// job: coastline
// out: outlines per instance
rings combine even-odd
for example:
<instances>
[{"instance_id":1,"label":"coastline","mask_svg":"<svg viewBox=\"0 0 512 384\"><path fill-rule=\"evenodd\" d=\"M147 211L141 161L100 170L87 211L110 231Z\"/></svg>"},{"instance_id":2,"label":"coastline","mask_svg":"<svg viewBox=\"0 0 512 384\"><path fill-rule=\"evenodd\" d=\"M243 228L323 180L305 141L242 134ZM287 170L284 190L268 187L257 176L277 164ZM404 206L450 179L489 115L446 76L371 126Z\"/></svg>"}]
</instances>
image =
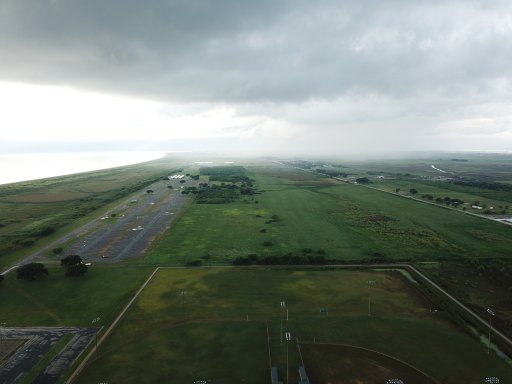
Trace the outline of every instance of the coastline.
<instances>
[{"instance_id":1,"label":"coastline","mask_svg":"<svg viewBox=\"0 0 512 384\"><path fill-rule=\"evenodd\" d=\"M0 154L0 186L15 183L73 174L100 170L143 163L161 158L165 156L166 152L144 152L84 152L62 153L33 153L11 154Z\"/></svg>"}]
</instances>

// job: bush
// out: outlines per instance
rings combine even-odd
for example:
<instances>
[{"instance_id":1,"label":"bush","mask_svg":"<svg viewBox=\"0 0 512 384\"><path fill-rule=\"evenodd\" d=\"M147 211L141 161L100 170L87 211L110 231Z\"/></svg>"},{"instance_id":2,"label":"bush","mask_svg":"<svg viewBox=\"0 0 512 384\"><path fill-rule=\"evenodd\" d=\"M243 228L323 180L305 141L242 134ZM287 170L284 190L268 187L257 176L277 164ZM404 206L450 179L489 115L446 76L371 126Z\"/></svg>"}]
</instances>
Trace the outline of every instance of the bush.
<instances>
[{"instance_id":1,"label":"bush","mask_svg":"<svg viewBox=\"0 0 512 384\"><path fill-rule=\"evenodd\" d=\"M61 247L56 247L58 248L54 248L52 251L55 255L59 255L62 254L63 250L63 248Z\"/></svg>"},{"instance_id":2,"label":"bush","mask_svg":"<svg viewBox=\"0 0 512 384\"><path fill-rule=\"evenodd\" d=\"M61 266L68 267L83 263L82 262L82 258L78 255L70 255L61 259Z\"/></svg>"},{"instance_id":3,"label":"bush","mask_svg":"<svg viewBox=\"0 0 512 384\"><path fill-rule=\"evenodd\" d=\"M28 239L23 241L22 240L21 244L26 247L27 247L31 246L35 244L35 241L31 239Z\"/></svg>"},{"instance_id":4,"label":"bush","mask_svg":"<svg viewBox=\"0 0 512 384\"><path fill-rule=\"evenodd\" d=\"M198 267L202 265L202 261L200 260L192 260L194 261L189 261L184 264L188 267Z\"/></svg>"},{"instance_id":5,"label":"bush","mask_svg":"<svg viewBox=\"0 0 512 384\"><path fill-rule=\"evenodd\" d=\"M82 276L86 273L88 268L86 264L78 263L80 264L76 264L68 266L66 272L65 276L68 277L78 277Z\"/></svg>"},{"instance_id":6,"label":"bush","mask_svg":"<svg viewBox=\"0 0 512 384\"><path fill-rule=\"evenodd\" d=\"M240 256L233 260L233 265L325 265L326 261L325 257L321 255L303 255L299 256L290 253L280 256L268 256L260 257L254 254L251 254L244 258Z\"/></svg>"},{"instance_id":7,"label":"bush","mask_svg":"<svg viewBox=\"0 0 512 384\"><path fill-rule=\"evenodd\" d=\"M17 276L18 279L22 279L32 281L41 276L45 274L48 275L48 271L46 267L41 263L30 263L24 265L20 267L16 270Z\"/></svg>"}]
</instances>

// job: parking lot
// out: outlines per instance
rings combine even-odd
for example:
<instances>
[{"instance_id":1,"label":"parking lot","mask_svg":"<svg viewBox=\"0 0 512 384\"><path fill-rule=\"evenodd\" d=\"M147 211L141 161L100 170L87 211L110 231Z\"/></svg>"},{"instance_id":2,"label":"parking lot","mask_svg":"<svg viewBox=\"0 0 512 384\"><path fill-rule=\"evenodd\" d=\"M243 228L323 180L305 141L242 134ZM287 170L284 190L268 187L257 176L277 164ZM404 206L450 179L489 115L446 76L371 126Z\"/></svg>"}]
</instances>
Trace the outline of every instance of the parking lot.
<instances>
[{"instance_id":1,"label":"parking lot","mask_svg":"<svg viewBox=\"0 0 512 384\"><path fill-rule=\"evenodd\" d=\"M3 358L0 362L0 384L6 384L17 383L50 351L61 338L67 335L72 335L71 339L36 377L32 382L36 384L47 384L56 383L62 374L78 357L95 335L97 328L57 327L13 327L11 328L2 328L2 338L0 344L0 350L5 351L9 349L7 353L1 354Z\"/></svg>"}]
</instances>

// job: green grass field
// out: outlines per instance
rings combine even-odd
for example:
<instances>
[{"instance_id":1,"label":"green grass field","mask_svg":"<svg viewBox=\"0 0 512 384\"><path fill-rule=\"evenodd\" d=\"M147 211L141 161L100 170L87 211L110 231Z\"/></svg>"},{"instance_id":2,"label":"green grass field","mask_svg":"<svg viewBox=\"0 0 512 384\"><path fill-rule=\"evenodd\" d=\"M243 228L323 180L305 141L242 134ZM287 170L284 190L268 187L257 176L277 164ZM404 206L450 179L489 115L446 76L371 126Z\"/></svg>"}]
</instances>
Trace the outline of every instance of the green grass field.
<instances>
[{"instance_id":1,"label":"green grass field","mask_svg":"<svg viewBox=\"0 0 512 384\"><path fill-rule=\"evenodd\" d=\"M297 382L297 371L300 359L297 349L296 339L303 343L306 370L310 366L313 378L336 377L337 382L354 378L372 383L364 368L378 363L383 369L380 379L395 375L406 377L422 377L418 369L442 383L481 383L484 377L491 374L498 376L505 382L512 379L512 369L493 353L488 356L484 345L457 329L439 313L433 314L428 303L424 302L416 292L416 288L399 274L389 272L247 268L204 268L200 269L164 269L159 271L100 350L97 358L86 367L78 382L155 382L170 381L183 383L209 379L213 383L269 383L269 344L271 364L278 367L280 379L286 379L286 347L288 352L290 382ZM337 343L365 348L391 356L391 360L369 353L336 347ZM352 367L344 373L328 365L345 363L350 358ZM281 331L291 333L292 341L281 343ZM319 308L328 308L328 315L320 315ZM371 316L367 315L369 299L371 304ZM374 285L368 286L367 280L375 281ZM265 332L268 323L269 340ZM279 304L285 300L286 308Z\"/></svg>"},{"instance_id":2,"label":"green grass field","mask_svg":"<svg viewBox=\"0 0 512 384\"><path fill-rule=\"evenodd\" d=\"M179 383L216 377L217 382L266 382L269 378L268 344L282 381L286 367L286 343L281 343L281 321L283 314L278 302L285 298L291 315L283 327L301 340L306 366L318 367L310 373L316 382L336 382L339 372L328 365L341 366L347 380L379 380L392 374L401 374L411 382L423 382L407 365L361 350L347 350L346 344L372 349L402 360L446 383L465 382L493 374L508 378L511 370L493 356L487 357L481 344L457 330L440 316L432 315L426 305L401 278L386 273L356 272L312 272L279 270L213 268L192 270L162 270L139 299L106 345L100 349L99 359L82 375L81 382L128 382L142 371L147 382L161 382L172 376ZM424 270L444 284L478 311L491 307L496 310L496 322L505 332L510 321L510 290L506 282L497 283L483 266L489 257L510 258L512 246L510 227L359 186L347 184L307 172L266 162L246 166L248 176L255 180L258 195L243 195L228 204L191 204L171 230L155 243L145 257L113 265L93 265L84 278L68 279L57 265L49 264L50 275L34 282L17 281L15 273L8 274L0 286L1 320L10 326L59 325L88 326L93 318L101 315L101 325L108 325L147 277L153 265L178 265L197 260L204 265L230 264L236 257L248 255L323 254L329 259L355 261L372 259L437 260L442 263L425 265ZM18 239L31 238L34 232L48 225L67 224L29 247L18 242L12 251L0 255L0 266L9 265L24 255L92 218L94 214L120 201L113 199L123 186L132 188L177 162L169 160L146 167L72 176L29 184L14 185L0 191L0 225L0 239L7 250ZM290 378L297 382L296 371L300 359L294 342L289 345ZM379 281L372 291L374 316L367 316L368 278ZM376 367L377 376L362 377L356 373ZM472 258L482 260L471 269L464 264ZM319 316L319 307L329 307L329 316ZM460 381L458 375L470 366L471 370ZM80 215L69 223L70 213ZM266 339L267 325L271 339ZM492 273L498 273L499 262Z\"/></svg>"},{"instance_id":3,"label":"green grass field","mask_svg":"<svg viewBox=\"0 0 512 384\"><path fill-rule=\"evenodd\" d=\"M504 225L383 193L360 186L341 183L306 172L273 166L266 168L250 168L252 177L261 193L251 197L245 197L228 204L194 204L171 231L150 253L146 260L150 264L180 264L189 261L202 259L203 264L216 263L229 263L236 257L254 253L260 255L281 255L289 252L300 254L305 248L313 251L324 250L327 258L339 260L361 260L379 254L391 259L424 260L451 258L496 257L509 257L512 244L510 229ZM275 214L278 221L269 222Z\"/></svg>"},{"instance_id":4,"label":"green grass field","mask_svg":"<svg viewBox=\"0 0 512 384\"><path fill-rule=\"evenodd\" d=\"M92 265L85 276L77 278L65 278L63 269L59 266L49 266L49 275L32 282L28 281L18 280L15 273L8 274L0 287L1 321L10 326L91 326L91 320L98 316L102 317L101 324L109 324L133 295L150 273L148 268L114 265Z\"/></svg>"}]
</instances>

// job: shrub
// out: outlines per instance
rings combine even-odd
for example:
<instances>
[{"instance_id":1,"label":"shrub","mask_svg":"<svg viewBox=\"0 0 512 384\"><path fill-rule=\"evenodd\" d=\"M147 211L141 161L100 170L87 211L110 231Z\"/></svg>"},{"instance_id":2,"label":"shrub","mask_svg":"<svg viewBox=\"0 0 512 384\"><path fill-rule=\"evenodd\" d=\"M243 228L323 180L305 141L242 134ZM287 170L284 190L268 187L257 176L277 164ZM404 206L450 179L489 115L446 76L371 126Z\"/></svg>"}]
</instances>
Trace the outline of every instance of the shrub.
<instances>
[{"instance_id":1,"label":"shrub","mask_svg":"<svg viewBox=\"0 0 512 384\"><path fill-rule=\"evenodd\" d=\"M16 270L17 276L18 279L22 279L32 281L41 276L45 274L48 275L48 271L46 267L41 263L30 263L24 265L20 267Z\"/></svg>"},{"instance_id":2,"label":"shrub","mask_svg":"<svg viewBox=\"0 0 512 384\"><path fill-rule=\"evenodd\" d=\"M76 264L68 266L66 272L65 276L68 277L78 277L82 276L86 273L88 268L86 264L78 263L80 264Z\"/></svg>"},{"instance_id":3,"label":"shrub","mask_svg":"<svg viewBox=\"0 0 512 384\"><path fill-rule=\"evenodd\" d=\"M82 258L78 255L70 255L61 259L61 266L68 267L83 263L82 262Z\"/></svg>"}]
</instances>

